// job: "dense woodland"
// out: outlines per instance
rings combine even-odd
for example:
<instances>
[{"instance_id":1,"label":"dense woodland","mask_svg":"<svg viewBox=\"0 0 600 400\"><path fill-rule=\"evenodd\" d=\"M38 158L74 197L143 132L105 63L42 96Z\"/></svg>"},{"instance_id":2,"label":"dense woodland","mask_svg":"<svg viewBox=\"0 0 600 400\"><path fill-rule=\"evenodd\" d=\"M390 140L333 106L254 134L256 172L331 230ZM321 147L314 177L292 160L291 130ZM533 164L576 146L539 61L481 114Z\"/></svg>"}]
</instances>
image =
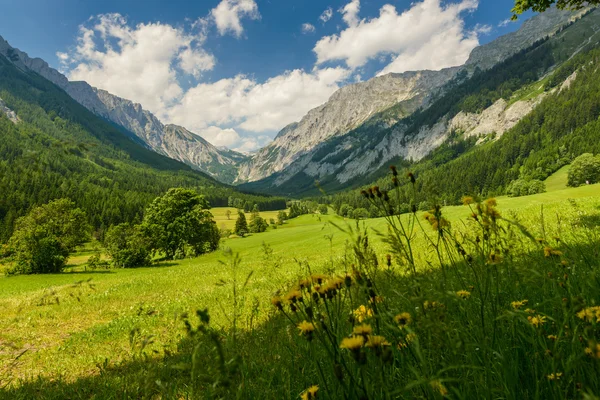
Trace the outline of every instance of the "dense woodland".
<instances>
[{"instance_id":1,"label":"dense woodland","mask_svg":"<svg viewBox=\"0 0 600 400\"><path fill-rule=\"evenodd\" d=\"M33 207L60 198L69 198L86 213L93 228L102 232L112 224L141 221L144 208L155 198L172 187L192 187L205 196L211 206L227 206L231 198L257 206L264 211L285 208L285 199L245 194L223 184L180 163L157 154L137 144L133 135L94 115L73 100L64 92L37 74L20 71L0 55L0 96L9 108L17 112L21 121L17 125L0 114L0 242L5 242L11 235L15 220Z\"/></svg>"}]
</instances>

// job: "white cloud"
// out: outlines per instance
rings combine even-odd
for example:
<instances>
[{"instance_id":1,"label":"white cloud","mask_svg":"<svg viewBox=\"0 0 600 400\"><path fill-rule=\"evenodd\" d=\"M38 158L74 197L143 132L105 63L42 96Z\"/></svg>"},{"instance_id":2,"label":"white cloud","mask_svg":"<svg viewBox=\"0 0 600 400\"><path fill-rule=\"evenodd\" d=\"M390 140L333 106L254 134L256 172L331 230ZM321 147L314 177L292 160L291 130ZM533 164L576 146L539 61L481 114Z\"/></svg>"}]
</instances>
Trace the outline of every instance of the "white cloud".
<instances>
[{"instance_id":1,"label":"white cloud","mask_svg":"<svg viewBox=\"0 0 600 400\"><path fill-rule=\"evenodd\" d=\"M491 33L493 29L492 26L485 24L478 24L480 23L476 24L472 31L477 34L487 35Z\"/></svg>"},{"instance_id":2,"label":"white cloud","mask_svg":"<svg viewBox=\"0 0 600 400\"><path fill-rule=\"evenodd\" d=\"M238 133L232 128L222 129L216 126L210 126L196 133L201 136L215 146L221 146L230 147L241 144L242 139Z\"/></svg>"},{"instance_id":3,"label":"white cloud","mask_svg":"<svg viewBox=\"0 0 600 400\"><path fill-rule=\"evenodd\" d=\"M327 9L323 11L319 18L320 19L322 23L326 23L332 18L333 14L333 9L330 7L327 8Z\"/></svg>"},{"instance_id":4,"label":"white cloud","mask_svg":"<svg viewBox=\"0 0 600 400\"><path fill-rule=\"evenodd\" d=\"M139 24L133 28L129 26L125 18L118 14L103 14L89 20L87 24L80 27L77 45L68 53L58 53L57 55L63 64L63 69L69 70L68 77L72 80L84 80L94 86L99 87L119 96L139 103L160 117L164 115L169 104L177 100L183 93L177 78L178 70L196 76L215 67L215 58L200 47L205 39L202 35L187 34L183 29L160 23Z\"/></svg>"},{"instance_id":5,"label":"white cloud","mask_svg":"<svg viewBox=\"0 0 600 400\"><path fill-rule=\"evenodd\" d=\"M358 14L360 10L360 0L353 0L340 10L343 16L343 19L350 28L354 27L358 25L359 21Z\"/></svg>"},{"instance_id":6,"label":"white cloud","mask_svg":"<svg viewBox=\"0 0 600 400\"><path fill-rule=\"evenodd\" d=\"M509 18L507 19L506 19L502 21L498 24L498 27L504 27L508 26L511 22L514 22Z\"/></svg>"},{"instance_id":7,"label":"white cloud","mask_svg":"<svg viewBox=\"0 0 600 400\"><path fill-rule=\"evenodd\" d=\"M302 26L302 33L305 34L314 33L316 29L315 26L309 23L304 23Z\"/></svg>"},{"instance_id":8,"label":"white cloud","mask_svg":"<svg viewBox=\"0 0 600 400\"><path fill-rule=\"evenodd\" d=\"M258 6L254 0L222 0L215 8L211 10L211 15L215 23L220 34L224 35L230 31L236 38L241 36L243 32L243 28L241 24L241 19L245 17L256 20L260 18L260 14L258 10Z\"/></svg>"},{"instance_id":9,"label":"white cloud","mask_svg":"<svg viewBox=\"0 0 600 400\"><path fill-rule=\"evenodd\" d=\"M442 7L441 0L424 0L414 4L399 15L394 5L386 4L380 10L379 16L371 19L360 19L357 13L360 5L357 0L353 0L343 8L345 21L349 26L338 34L321 38L314 47L318 64L334 61L344 61L348 67L353 69L363 66L369 61L383 55L393 55L393 61L380 73L403 72L408 70L431 69L436 70L465 63L472 49L479 45L478 36L480 32L466 31L462 17L463 12L474 11L478 6L478 0L463 0Z\"/></svg>"},{"instance_id":10,"label":"white cloud","mask_svg":"<svg viewBox=\"0 0 600 400\"><path fill-rule=\"evenodd\" d=\"M339 67L333 68L317 69L311 72L300 70L289 71L260 83L242 75L212 83L202 83L188 90L182 97L180 101L169 109L168 119L193 131L200 132L211 125L224 126L233 126L234 128L256 133L277 131L289 123L300 120L306 112L326 101L333 92L339 88L339 84L348 78L350 71Z\"/></svg>"}]
</instances>

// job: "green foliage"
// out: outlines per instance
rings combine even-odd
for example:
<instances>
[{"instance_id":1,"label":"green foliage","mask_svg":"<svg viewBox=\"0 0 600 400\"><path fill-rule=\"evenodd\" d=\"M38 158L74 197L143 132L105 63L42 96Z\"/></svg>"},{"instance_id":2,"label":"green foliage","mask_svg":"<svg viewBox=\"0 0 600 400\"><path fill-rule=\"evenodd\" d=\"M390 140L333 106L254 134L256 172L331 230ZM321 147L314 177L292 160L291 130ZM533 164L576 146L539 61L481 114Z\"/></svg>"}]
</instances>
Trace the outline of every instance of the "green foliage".
<instances>
[{"instance_id":1,"label":"green foliage","mask_svg":"<svg viewBox=\"0 0 600 400\"><path fill-rule=\"evenodd\" d=\"M512 197L526 196L545 192L546 190L544 182L534 179L533 180L517 179L509 184L507 190L508 195Z\"/></svg>"},{"instance_id":2,"label":"green foliage","mask_svg":"<svg viewBox=\"0 0 600 400\"><path fill-rule=\"evenodd\" d=\"M279 225L283 225L283 224L288 218L288 216L286 212L282 210L280 210L277 215L277 224Z\"/></svg>"},{"instance_id":3,"label":"green foliage","mask_svg":"<svg viewBox=\"0 0 600 400\"><path fill-rule=\"evenodd\" d=\"M236 235L243 236L248 233L248 226L246 218L244 213L241 209L238 212L238 218L237 218L234 231Z\"/></svg>"},{"instance_id":4,"label":"green foliage","mask_svg":"<svg viewBox=\"0 0 600 400\"><path fill-rule=\"evenodd\" d=\"M150 251L147 246L147 238L143 235L139 225L132 226L131 224L125 223L112 226L106 232L104 240L104 246L115 267L124 268L132 268L145 266L150 264Z\"/></svg>"},{"instance_id":5,"label":"green foliage","mask_svg":"<svg viewBox=\"0 0 600 400\"><path fill-rule=\"evenodd\" d=\"M328 213L328 205L326 204L320 204L318 208L319 213L322 215L327 215Z\"/></svg>"},{"instance_id":6,"label":"green foliage","mask_svg":"<svg viewBox=\"0 0 600 400\"><path fill-rule=\"evenodd\" d=\"M248 228L251 233L259 233L264 232L268 229L268 224L265 219L260 216L258 212L253 212L251 216L250 221Z\"/></svg>"},{"instance_id":7,"label":"green foliage","mask_svg":"<svg viewBox=\"0 0 600 400\"><path fill-rule=\"evenodd\" d=\"M596 0L515 0L514 8L511 11L513 14L512 20L516 20L517 16L529 10L536 12L542 12L554 5L561 9L579 9L589 5L596 5L600 4L600 1Z\"/></svg>"},{"instance_id":8,"label":"green foliage","mask_svg":"<svg viewBox=\"0 0 600 400\"><path fill-rule=\"evenodd\" d=\"M357 208L353 210L352 211L352 218L357 220L367 218L369 217L369 212L367 209L363 208Z\"/></svg>"},{"instance_id":9,"label":"green foliage","mask_svg":"<svg viewBox=\"0 0 600 400\"><path fill-rule=\"evenodd\" d=\"M156 198L147 208L142 225L142 231L149 241L150 249L155 252L163 252L167 259L173 259L177 252L187 254L186 247L191 248L193 254L197 255L216 250L219 244L220 236L212 215L208 210L210 206L203 196L199 195L193 190L181 188L173 188L162 196Z\"/></svg>"},{"instance_id":10,"label":"green foliage","mask_svg":"<svg viewBox=\"0 0 600 400\"><path fill-rule=\"evenodd\" d=\"M10 273L23 274L46 273L60 273L66 264L69 254L79 245L85 242L89 237L89 226L87 225L85 213L76 207L74 203L67 199L60 199L32 209L26 216L19 218L16 222L16 229L8 244L15 264Z\"/></svg>"},{"instance_id":11,"label":"green foliage","mask_svg":"<svg viewBox=\"0 0 600 400\"><path fill-rule=\"evenodd\" d=\"M595 156L590 153L584 153L573 161L568 173L568 186L576 187L585 184L592 184L600 182L600 154Z\"/></svg>"}]
</instances>

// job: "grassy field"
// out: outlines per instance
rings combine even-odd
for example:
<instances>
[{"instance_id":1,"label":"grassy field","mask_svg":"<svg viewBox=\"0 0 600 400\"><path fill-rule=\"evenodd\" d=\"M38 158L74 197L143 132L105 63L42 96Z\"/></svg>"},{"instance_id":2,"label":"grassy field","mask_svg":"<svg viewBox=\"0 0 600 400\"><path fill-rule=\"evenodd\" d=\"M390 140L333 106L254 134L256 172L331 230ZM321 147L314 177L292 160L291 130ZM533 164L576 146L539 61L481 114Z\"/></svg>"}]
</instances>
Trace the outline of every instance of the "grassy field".
<instances>
[{"instance_id":1,"label":"grassy field","mask_svg":"<svg viewBox=\"0 0 600 400\"><path fill-rule=\"evenodd\" d=\"M237 218L238 214L237 208L227 207L217 207L210 209L213 215L219 229L225 230L226 229L233 230L235 226L235 222ZM279 211L263 211L265 212L260 212L260 216L266 220L268 224L271 218L277 221L277 215ZM249 221L252 213L245 213L247 221ZM227 212L231 213L230 214L228 219Z\"/></svg>"},{"instance_id":2,"label":"grassy field","mask_svg":"<svg viewBox=\"0 0 600 400\"><path fill-rule=\"evenodd\" d=\"M222 250L194 259L162 263L150 268L86 271L81 266L70 268L68 273L40 276L0 277L0 387L23 388L23 392L6 392L6 398L26 397L55 381L74 386L65 388L75 392L47 391L48 397L87 398L97 390L114 390L108 384L102 389L86 379L101 379L107 371L116 370L140 356L140 343L144 343L144 360L157 362L179 352L186 336L179 316L207 306L211 314L211 325L218 331L230 331L234 320L241 331L251 332L272 316L271 296L279 289L307 274L307 270L325 272L342 269L354 239L332 225L351 226L356 223L331 215L307 215L289 221L276 229L242 238L222 240ZM503 215L520 220L536 235L561 233L566 219L586 215L597 215L600 208L600 184L571 189L556 190L542 194L517 198L498 198L498 206ZM416 234L414 241L419 265L431 265L435 258L434 252L425 246L426 238ZM464 225L470 212L466 206L443 208L443 215L456 227ZM284 392L295 399L295 383L272 383L279 386L279 395L265 393L265 398L276 398ZM371 245L383 264L388 247L372 233ZM361 222L370 231L385 232L387 224L383 218ZM211 210L219 224L233 225L235 219L227 220L224 207ZM562 169L546 183L552 189L560 188L565 173ZM131 382L119 381L120 377L112 377L116 385L139 385L144 374L138 371ZM92 249L87 248L72 258L72 264L81 265ZM244 292L234 297L232 287L248 280ZM241 262L236 266L230 253L239 254ZM276 212L260 213L265 218L276 218ZM545 228L541 226L543 205Z\"/></svg>"},{"instance_id":3,"label":"grassy field","mask_svg":"<svg viewBox=\"0 0 600 400\"><path fill-rule=\"evenodd\" d=\"M545 180L544 184L545 182L547 192L553 192L558 190L567 189L568 176L568 172L571 165L566 165L561 168L556 172Z\"/></svg>"}]
</instances>

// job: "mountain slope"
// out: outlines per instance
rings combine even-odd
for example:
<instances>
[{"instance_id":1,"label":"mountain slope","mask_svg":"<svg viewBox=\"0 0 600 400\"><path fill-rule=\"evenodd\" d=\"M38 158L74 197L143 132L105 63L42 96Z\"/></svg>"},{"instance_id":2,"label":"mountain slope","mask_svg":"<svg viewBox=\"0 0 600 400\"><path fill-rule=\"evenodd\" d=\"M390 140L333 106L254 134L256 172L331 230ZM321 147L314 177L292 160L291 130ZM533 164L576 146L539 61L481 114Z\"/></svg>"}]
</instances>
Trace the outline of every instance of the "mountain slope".
<instances>
[{"instance_id":1,"label":"mountain slope","mask_svg":"<svg viewBox=\"0 0 600 400\"><path fill-rule=\"evenodd\" d=\"M87 212L90 224L96 229L102 231L110 225L126 221L133 222L139 220L146 205L154 198L172 187L192 187L205 195L213 206L226 206L232 197L258 204L261 210L285 208L283 199L242 194L204 174L193 170L187 165L158 154L129 139L120 128L93 114L75 101L61 89L31 70L16 68L14 55L12 62L0 54L0 194L0 244L10 237L15 219L27 212L32 207L56 198L69 197Z\"/></svg>"},{"instance_id":2,"label":"mountain slope","mask_svg":"<svg viewBox=\"0 0 600 400\"><path fill-rule=\"evenodd\" d=\"M575 17L580 17L590 11L582 11L576 14L552 10L550 14L537 16L523 26L521 31L511 34L515 41L512 52L516 54L509 64L496 65L489 73L478 66L485 67L508 54L507 39L499 39L474 51L470 63L444 77L436 90L423 97L423 108L410 110L398 103L383 111L372 116L363 124L346 132L342 130L304 152L295 151L296 156L290 163L279 165L279 171L261 180L243 185L247 189L257 189L292 195L316 193L315 179L327 190L337 190L366 181L389 161L398 157L404 161L419 160L446 141L454 130L461 128L460 123L473 135L486 135L500 130L504 131L515 124L538 104L540 99L512 104L496 102L502 98L509 98L512 92L539 79L546 71L578 51L585 35L585 40L592 40L600 23L600 14L596 11L588 15L581 21L573 23ZM297 128L280 135L274 143L280 148L271 147L270 152L262 160L264 164L271 160L285 159L278 153L286 153L287 148L294 148L304 139L294 136ZM534 43L536 39L543 38L552 33L557 33L549 46L537 52L540 42ZM530 45L527 58L519 46ZM493 106L481 119L475 115ZM478 125L484 122L489 124L476 129ZM559 47L560 51L552 51L552 46ZM431 74L444 74L446 70ZM465 113L456 115L464 109Z\"/></svg>"},{"instance_id":3,"label":"mountain slope","mask_svg":"<svg viewBox=\"0 0 600 400\"><path fill-rule=\"evenodd\" d=\"M201 137L190 132L183 128L172 125L168 130L155 116L140 105L91 86L85 82L69 82L67 78L54 69L50 68L46 62L38 58L31 58L25 53L12 47L0 36L0 55L3 55L21 70L30 70L37 73L55 84L66 92L76 101L98 116L114 122L137 136L149 148L160 154L185 163L218 179L227 183L232 182L237 170L236 164L245 159L245 155L229 151L221 151Z\"/></svg>"}]
</instances>

